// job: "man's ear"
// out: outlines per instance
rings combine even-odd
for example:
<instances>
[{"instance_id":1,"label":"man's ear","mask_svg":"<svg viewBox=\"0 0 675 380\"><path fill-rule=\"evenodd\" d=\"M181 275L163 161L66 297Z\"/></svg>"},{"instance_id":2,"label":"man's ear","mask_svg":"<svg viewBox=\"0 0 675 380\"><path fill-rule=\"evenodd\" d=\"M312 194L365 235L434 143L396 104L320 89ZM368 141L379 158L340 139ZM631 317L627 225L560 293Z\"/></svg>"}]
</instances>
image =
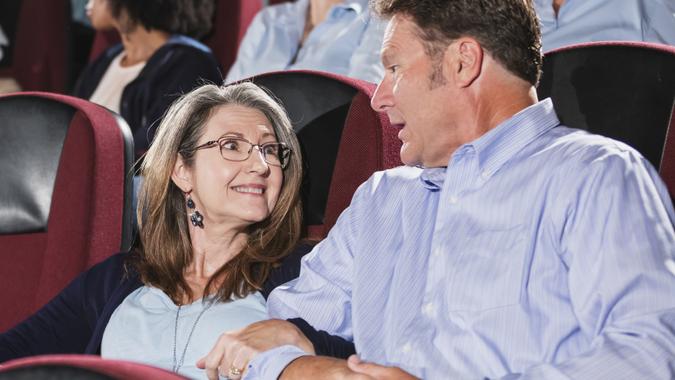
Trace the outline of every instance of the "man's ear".
<instances>
[{"instance_id":1,"label":"man's ear","mask_svg":"<svg viewBox=\"0 0 675 380\"><path fill-rule=\"evenodd\" d=\"M449 45L445 53L446 55L445 60L448 71L452 75L457 86L462 87L468 87L481 75L484 56L484 51L481 45L475 39L468 37L461 37Z\"/></svg>"},{"instance_id":2,"label":"man's ear","mask_svg":"<svg viewBox=\"0 0 675 380\"><path fill-rule=\"evenodd\" d=\"M172 173L171 178L175 185L179 188L184 192L188 192L192 190L192 181L191 172L185 164L181 154L178 154Z\"/></svg>"}]
</instances>

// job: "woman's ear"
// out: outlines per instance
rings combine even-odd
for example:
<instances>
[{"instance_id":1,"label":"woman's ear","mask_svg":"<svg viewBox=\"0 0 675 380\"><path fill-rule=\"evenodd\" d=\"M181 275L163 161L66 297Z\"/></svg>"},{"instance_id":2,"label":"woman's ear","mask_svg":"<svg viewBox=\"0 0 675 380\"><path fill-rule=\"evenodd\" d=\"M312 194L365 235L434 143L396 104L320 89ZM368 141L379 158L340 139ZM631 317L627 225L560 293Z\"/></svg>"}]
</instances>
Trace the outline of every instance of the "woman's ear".
<instances>
[{"instance_id":1,"label":"woman's ear","mask_svg":"<svg viewBox=\"0 0 675 380\"><path fill-rule=\"evenodd\" d=\"M186 193L192 190L192 181L191 172L186 165L180 153L178 155L172 172L171 179L178 188L185 193Z\"/></svg>"}]
</instances>

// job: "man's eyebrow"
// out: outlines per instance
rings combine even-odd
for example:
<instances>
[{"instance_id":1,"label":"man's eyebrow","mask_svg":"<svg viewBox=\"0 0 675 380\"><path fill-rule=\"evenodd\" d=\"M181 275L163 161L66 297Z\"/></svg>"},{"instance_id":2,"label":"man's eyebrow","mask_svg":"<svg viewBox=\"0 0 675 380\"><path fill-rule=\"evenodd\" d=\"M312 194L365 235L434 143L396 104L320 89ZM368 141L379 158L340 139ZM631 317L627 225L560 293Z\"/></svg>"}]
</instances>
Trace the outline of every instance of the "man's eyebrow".
<instances>
[{"instance_id":1,"label":"man's eyebrow","mask_svg":"<svg viewBox=\"0 0 675 380\"><path fill-rule=\"evenodd\" d=\"M393 53L390 48L384 48L381 53L381 59L383 66L387 66L393 59Z\"/></svg>"}]
</instances>

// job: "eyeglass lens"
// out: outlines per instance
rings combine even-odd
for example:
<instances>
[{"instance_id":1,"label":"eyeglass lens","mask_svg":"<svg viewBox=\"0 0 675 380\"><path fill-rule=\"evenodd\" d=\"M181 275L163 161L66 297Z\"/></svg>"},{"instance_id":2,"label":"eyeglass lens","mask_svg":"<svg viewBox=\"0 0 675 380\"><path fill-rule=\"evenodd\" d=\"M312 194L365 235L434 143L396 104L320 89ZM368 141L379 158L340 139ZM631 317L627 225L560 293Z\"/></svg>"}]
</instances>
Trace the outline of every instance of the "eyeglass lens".
<instances>
[{"instance_id":1,"label":"eyeglass lens","mask_svg":"<svg viewBox=\"0 0 675 380\"><path fill-rule=\"evenodd\" d=\"M235 161L244 161L249 157L254 147L258 147L263 156L263 159L270 165L285 167L290 150L283 143L275 143L253 144L246 140L235 138L228 138L220 140L220 148L221 154L225 159Z\"/></svg>"}]
</instances>

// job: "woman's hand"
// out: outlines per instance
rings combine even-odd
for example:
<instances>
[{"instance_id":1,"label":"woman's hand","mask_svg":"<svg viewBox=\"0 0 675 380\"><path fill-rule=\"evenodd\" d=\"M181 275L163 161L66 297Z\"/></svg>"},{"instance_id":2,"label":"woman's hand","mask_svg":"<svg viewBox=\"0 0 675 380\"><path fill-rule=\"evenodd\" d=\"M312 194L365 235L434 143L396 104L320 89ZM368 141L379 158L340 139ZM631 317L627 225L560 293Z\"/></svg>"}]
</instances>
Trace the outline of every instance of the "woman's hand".
<instances>
[{"instance_id":1,"label":"woman's hand","mask_svg":"<svg viewBox=\"0 0 675 380\"><path fill-rule=\"evenodd\" d=\"M284 320L272 319L254 323L242 329L228 332L222 334L211 351L196 363L197 367L206 370L207 377L211 380L217 380L220 374L234 380L241 378L246 370L249 362L259 353L284 345L294 345L311 355L315 354L313 345L295 325Z\"/></svg>"}]
</instances>

